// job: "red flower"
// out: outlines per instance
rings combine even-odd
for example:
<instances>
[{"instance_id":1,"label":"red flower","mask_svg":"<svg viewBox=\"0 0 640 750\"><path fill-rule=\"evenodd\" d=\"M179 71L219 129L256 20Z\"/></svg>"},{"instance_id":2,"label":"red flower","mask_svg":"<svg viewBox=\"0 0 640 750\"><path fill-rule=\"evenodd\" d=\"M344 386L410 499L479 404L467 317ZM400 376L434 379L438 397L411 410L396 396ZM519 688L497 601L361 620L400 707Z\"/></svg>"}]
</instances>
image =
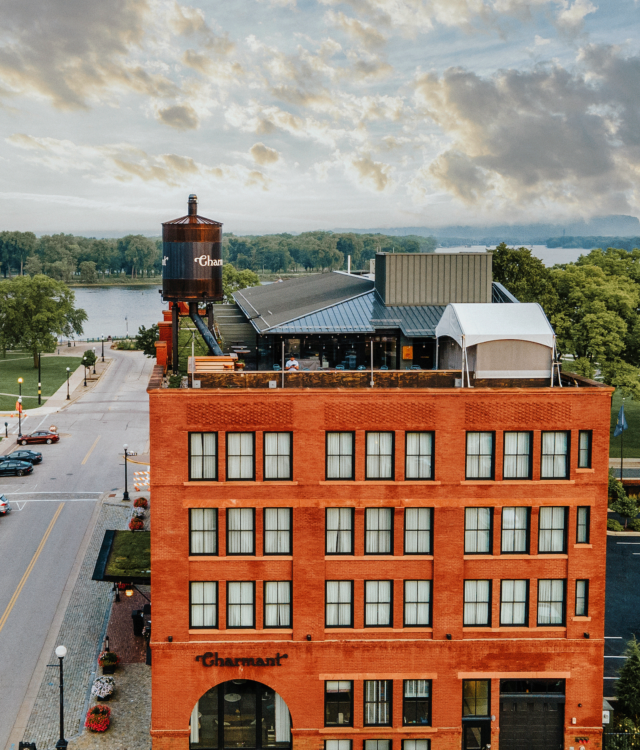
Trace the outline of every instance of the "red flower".
<instances>
[{"instance_id":1,"label":"red flower","mask_svg":"<svg viewBox=\"0 0 640 750\"><path fill-rule=\"evenodd\" d=\"M110 727L110 718L111 710L108 706L100 705L94 705L88 710L85 723L85 727L94 732L104 732Z\"/></svg>"},{"instance_id":2,"label":"red flower","mask_svg":"<svg viewBox=\"0 0 640 750\"><path fill-rule=\"evenodd\" d=\"M142 497L137 497L133 503L134 507L148 508L148 503L146 499Z\"/></svg>"},{"instance_id":3,"label":"red flower","mask_svg":"<svg viewBox=\"0 0 640 750\"><path fill-rule=\"evenodd\" d=\"M129 523L129 529L133 531L134 530L142 530L144 526L144 523L142 519L138 518L132 518Z\"/></svg>"}]
</instances>

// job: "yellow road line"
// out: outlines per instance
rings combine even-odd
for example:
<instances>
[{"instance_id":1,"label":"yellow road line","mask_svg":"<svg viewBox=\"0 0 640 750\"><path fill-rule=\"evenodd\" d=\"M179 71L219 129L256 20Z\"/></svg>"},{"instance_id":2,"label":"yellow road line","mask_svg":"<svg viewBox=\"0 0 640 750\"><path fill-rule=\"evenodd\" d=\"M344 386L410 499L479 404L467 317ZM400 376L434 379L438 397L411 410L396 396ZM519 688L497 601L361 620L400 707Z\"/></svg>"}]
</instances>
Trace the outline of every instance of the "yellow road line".
<instances>
[{"instance_id":1,"label":"yellow road line","mask_svg":"<svg viewBox=\"0 0 640 750\"><path fill-rule=\"evenodd\" d=\"M1 632L29 576L32 571L60 514L63 508L65 503L61 502L44 535L38 547L12 597L0 620L0 630Z\"/></svg>"},{"instance_id":2,"label":"yellow road line","mask_svg":"<svg viewBox=\"0 0 640 750\"><path fill-rule=\"evenodd\" d=\"M96 439L81 463L81 466L85 464L99 441L101 437L100 434Z\"/></svg>"}]
</instances>

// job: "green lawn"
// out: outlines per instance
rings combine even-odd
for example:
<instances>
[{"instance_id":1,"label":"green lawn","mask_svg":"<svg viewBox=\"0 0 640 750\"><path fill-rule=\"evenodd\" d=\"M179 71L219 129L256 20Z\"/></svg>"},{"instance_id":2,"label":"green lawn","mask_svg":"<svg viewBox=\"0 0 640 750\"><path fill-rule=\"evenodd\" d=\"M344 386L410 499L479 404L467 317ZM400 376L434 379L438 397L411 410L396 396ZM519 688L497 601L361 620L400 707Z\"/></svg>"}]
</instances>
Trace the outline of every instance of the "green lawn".
<instances>
[{"instance_id":1,"label":"green lawn","mask_svg":"<svg viewBox=\"0 0 640 750\"><path fill-rule=\"evenodd\" d=\"M19 390L18 378L22 377L24 381L22 385L23 409L27 410L38 406L37 400L38 386L38 370L33 367L33 357L27 352L8 352L6 358L0 357L0 411L7 411L14 410ZM72 374L81 363L83 357L53 356L43 356L41 368L43 405L46 398L50 397L66 381L66 367L70 368Z\"/></svg>"},{"instance_id":2,"label":"green lawn","mask_svg":"<svg viewBox=\"0 0 640 750\"><path fill-rule=\"evenodd\" d=\"M628 428L624 433L624 457L640 457L640 402L625 398L625 414ZM617 390L613 397L611 416L610 449L610 456L613 458L620 458L620 437L613 438L613 434L618 414L622 401L622 394Z\"/></svg>"}]
</instances>

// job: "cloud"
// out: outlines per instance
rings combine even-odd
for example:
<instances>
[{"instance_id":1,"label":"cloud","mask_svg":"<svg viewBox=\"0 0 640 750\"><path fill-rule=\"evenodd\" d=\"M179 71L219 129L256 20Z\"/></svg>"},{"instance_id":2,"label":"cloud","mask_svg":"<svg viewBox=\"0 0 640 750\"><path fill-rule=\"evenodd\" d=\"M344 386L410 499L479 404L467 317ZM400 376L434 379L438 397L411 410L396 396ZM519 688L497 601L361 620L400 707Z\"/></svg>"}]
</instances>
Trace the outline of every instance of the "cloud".
<instances>
[{"instance_id":1,"label":"cloud","mask_svg":"<svg viewBox=\"0 0 640 750\"><path fill-rule=\"evenodd\" d=\"M574 35L582 30L585 17L590 14L596 12L597 8L590 0L574 0L572 5L569 0L563 0L561 3L561 9L556 18L555 22L558 29L570 35Z\"/></svg>"},{"instance_id":2,"label":"cloud","mask_svg":"<svg viewBox=\"0 0 640 750\"><path fill-rule=\"evenodd\" d=\"M181 5L175 1L168 18L168 23L175 32L179 35L187 37L195 36L200 38L203 45L208 49L220 55L225 55L231 52L235 45L230 41L227 33L218 36L206 22L204 13L201 9Z\"/></svg>"},{"instance_id":3,"label":"cloud","mask_svg":"<svg viewBox=\"0 0 640 750\"><path fill-rule=\"evenodd\" d=\"M329 23L333 24L339 28L355 41L361 44L366 48L370 50L379 48L384 46L386 42L385 36L379 31L371 25L363 22L355 18L346 16L345 13L329 11L326 16Z\"/></svg>"},{"instance_id":4,"label":"cloud","mask_svg":"<svg viewBox=\"0 0 640 750\"><path fill-rule=\"evenodd\" d=\"M267 146L260 142L259 142L251 146L250 153L255 162L263 166L275 163L280 159L280 153L276 150Z\"/></svg>"},{"instance_id":5,"label":"cloud","mask_svg":"<svg viewBox=\"0 0 640 750\"><path fill-rule=\"evenodd\" d=\"M193 108L189 105L176 105L157 110L157 117L160 122L173 128L180 130L189 130L198 128L199 124L199 119L197 114Z\"/></svg>"},{"instance_id":6,"label":"cloud","mask_svg":"<svg viewBox=\"0 0 640 750\"><path fill-rule=\"evenodd\" d=\"M391 167L381 162L375 162L369 153L361 156L355 155L348 157L345 166L346 171L356 183L369 189L377 192L381 192L394 187L395 183L390 177Z\"/></svg>"}]
</instances>

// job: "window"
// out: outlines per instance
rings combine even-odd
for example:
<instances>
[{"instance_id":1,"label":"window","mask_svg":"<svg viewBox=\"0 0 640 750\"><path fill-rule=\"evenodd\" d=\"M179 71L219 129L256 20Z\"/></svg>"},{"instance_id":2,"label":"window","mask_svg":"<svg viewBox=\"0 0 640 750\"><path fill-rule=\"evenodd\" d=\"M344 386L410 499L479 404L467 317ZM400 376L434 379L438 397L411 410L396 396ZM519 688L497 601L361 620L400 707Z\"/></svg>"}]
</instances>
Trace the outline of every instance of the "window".
<instances>
[{"instance_id":1,"label":"window","mask_svg":"<svg viewBox=\"0 0 640 750\"><path fill-rule=\"evenodd\" d=\"M432 546L432 508L406 508L405 513L404 524L405 528L404 543L404 555L423 554L431 554Z\"/></svg>"},{"instance_id":2,"label":"window","mask_svg":"<svg viewBox=\"0 0 640 750\"><path fill-rule=\"evenodd\" d=\"M255 628L255 582L227 582L227 628Z\"/></svg>"},{"instance_id":3,"label":"window","mask_svg":"<svg viewBox=\"0 0 640 750\"><path fill-rule=\"evenodd\" d=\"M529 536L528 532L529 520L529 509L524 507L506 507L502 509L502 534L501 549L502 553L527 553L529 549Z\"/></svg>"},{"instance_id":4,"label":"window","mask_svg":"<svg viewBox=\"0 0 640 750\"><path fill-rule=\"evenodd\" d=\"M576 580L576 590L575 613L576 616L588 616L588 580Z\"/></svg>"},{"instance_id":5,"label":"window","mask_svg":"<svg viewBox=\"0 0 640 750\"><path fill-rule=\"evenodd\" d=\"M493 479L493 452L494 434L491 432L468 432L466 440L467 441L466 456L466 479Z\"/></svg>"},{"instance_id":6,"label":"window","mask_svg":"<svg viewBox=\"0 0 640 750\"><path fill-rule=\"evenodd\" d=\"M352 726L353 686L352 681L325 681L325 726Z\"/></svg>"},{"instance_id":7,"label":"window","mask_svg":"<svg viewBox=\"0 0 640 750\"><path fill-rule=\"evenodd\" d=\"M343 739L339 740L325 740L324 746L326 750L352 750L352 740Z\"/></svg>"},{"instance_id":8,"label":"window","mask_svg":"<svg viewBox=\"0 0 640 750\"><path fill-rule=\"evenodd\" d=\"M370 480L381 479L393 479L394 475L394 432L368 432L366 435L366 479Z\"/></svg>"},{"instance_id":9,"label":"window","mask_svg":"<svg viewBox=\"0 0 640 750\"><path fill-rule=\"evenodd\" d=\"M190 628L218 628L218 582L190 582Z\"/></svg>"},{"instance_id":10,"label":"window","mask_svg":"<svg viewBox=\"0 0 640 750\"><path fill-rule=\"evenodd\" d=\"M292 627L291 606L291 581L280 581L276 582L264 582L264 628L288 628Z\"/></svg>"},{"instance_id":11,"label":"window","mask_svg":"<svg viewBox=\"0 0 640 750\"><path fill-rule=\"evenodd\" d=\"M541 474L541 479L569 479L569 464L568 460L569 452L569 433L565 431L559 431L555 432L542 432L542 451Z\"/></svg>"},{"instance_id":12,"label":"window","mask_svg":"<svg viewBox=\"0 0 640 750\"><path fill-rule=\"evenodd\" d=\"M592 458L592 431L579 431L579 445L578 468L591 468Z\"/></svg>"},{"instance_id":13,"label":"window","mask_svg":"<svg viewBox=\"0 0 640 750\"><path fill-rule=\"evenodd\" d=\"M326 555L339 554L353 554L353 526L354 508L326 508Z\"/></svg>"},{"instance_id":14,"label":"window","mask_svg":"<svg viewBox=\"0 0 640 750\"><path fill-rule=\"evenodd\" d=\"M408 580L404 582L404 626L431 626L431 580Z\"/></svg>"},{"instance_id":15,"label":"window","mask_svg":"<svg viewBox=\"0 0 640 750\"><path fill-rule=\"evenodd\" d=\"M393 508L367 508L365 511L365 554L393 554L392 536L393 524Z\"/></svg>"},{"instance_id":16,"label":"window","mask_svg":"<svg viewBox=\"0 0 640 750\"><path fill-rule=\"evenodd\" d=\"M392 741L388 739L384 740L364 740L364 750L391 750L392 745Z\"/></svg>"},{"instance_id":17,"label":"window","mask_svg":"<svg viewBox=\"0 0 640 750\"><path fill-rule=\"evenodd\" d=\"M588 544L590 537L590 508L587 506L577 507L577 529L576 542L579 544Z\"/></svg>"},{"instance_id":18,"label":"window","mask_svg":"<svg viewBox=\"0 0 640 750\"><path fill-rule=\"evenodd\" d=\"M353 581L326 581L326 627L352 627L353 619Z\"/></svg>"},{"instance_id":19,"label":"window","mask_svg":"<svg viewBox=\"0 0 640 750\"><path fill-rule=\"evenodd\" d=\"M531 468L532 458L531 449L532 437L530 432L504 432L504 452L503 479L531 479Z\"/></svg>"},{"instance_id":20,"label":"window","mask_svg":"<svg viewBox=\"0 0 640 750\"><path fill-rule=\"evenodd\" d=\"M210 433L190 433L189 438L189 453L190 457L189 470L189 480L217 480L217 446L218 436L216 432Z\"/></svg>"},{"instance_id":21,"label":"window","mask_svg":"<svg viewBox=\"0 0 640 750\"><path fill-rule=\"evenodd\" d=\"M567 509L564 507L544 507L540 508L539 525L539 553L562 553L566 552L566 535L565 533Z\"/></svg>"},{"instance_id":22,"label":"window","mask_svg":"<svg viewBox=\"0 0 640 750\"><path fill-rule=\"evenodd\" d=\"M365 627L371 627L392 626L392 581L365 581Z\"/></svg>"},{"instance_id":23,"label":"window","mask_svg":"<svg viewBox=\"0 0 640 750\"><path fill-rule=\"evenodd\" d=\"M189 555L216 555L218 551L217 548L217 517L218 511L214 508L195 508L189 510L190 534L190 544Z\"/></svg>"},{"instance_id":24,"label":"window","mask_svg":"<svg viewBox=\"0 0 640 750\"><path fill-rule=\"evenodd\" d=\"M500 621L500 626L523 626L527 624L528 616L527 618L528 610L527 604L528 596L528 580L501 580L501 598Z\"/></svg>"},{"instance_id":25,"label":"window","mask_svg":"<svg viewBox=\"0 0 640 750\"><path fill-rule=\"evenodd\" d=\"M402 741L402 750L430 750L430 739L406 739Z\"/></svg>"},{"instance_id":26,"label":"window","mask_svg":"<svg viewBox=\"0 0 640 750\"><path fill-rule=\"evenodd\" d=\"M487 580L466 580L464 583L464 605L463 626L490 626L490 601L491 581Z\"/></svg>"},{"instance_id":27,"label":"window","mask_svg":"<svg viewBox=\"0 0 640 750\"><path fill-rule=\"evenodd\" d=\"M333 479L345 479L349 480L354 478L354 433L350 432L326 432L326 477L328 480Z\"/></svg>"},{"instance_id":28,"label":"window","mask_svg":"<svg viewBox=\"0 0 640 750\"><path fill-rule=\"evenodd\" d=\"M537 624L540 626L559 625L564 625L564 603L565 581L561 579L551 580L538 580L538 620Z\"/></svg>"},{"instance_id":29,"label":"window","mask_svg":"<svg viewBox=\"0 0 640 750\"><path fill-rule=\"evenodd\" d=\"M403 708L403 726L423 725L426 726L431 724L431 680L404 680Z\"/></svg>"},{"instance_id":30,"label":"window","mask_svg":"<svg viewBox=\"0 0 640 750\"><path fill-rule=\"evenodd\" d=\"M264 432L264 480L292 480L292 435L288 432Z\"/></svg>"},{"instance_id":31,"label":"window","mask_svg":"<svg viewBox=\"0 0 640 750\"><path fill-rule=\"evenodd\" d=\"M488 716L490 709L490 680L463 680L463 716Z\"/></svg>"},{"instance_id":32,"label":"window","mask_svg":"<svg viewBox=\"0 0 640 750\"><path fill-rule=\"evenodd\" d=\"M292 525L291 521L292 513L292 508L264 508L264 555L292 555Z\"/></svg>"},{"instance_id":33,"label":"window","mask_svg":"<svg viewBox=\"0 0 640 750\"><path fill-rule=\"evenodd\" d=\"M490 554L492 549L492 508L465 508L465 554Z\"/></svg>"},{"instance_id":34,"label":"window","mask_svg":"<svg viewBox=\"0 0 640 750\"><path fill-rule=\"evenodd\" d=\"M364 726L379 725L391 725L392 689L392 680L364 680Z\"/></svg>"},{"instance_id":35,"label":"window","mask_svg":"<svg viewBox=\"0 0 640 750\"><path fill-rule=\"evenodd\" d=\"M405 460L405 480L433 479L434 439L434 433L430 432L406 432Z\"/></svg>"},{"instance_id":36,"label":"window","mask_svg":"<svg viewBox=\"0 0 640 750\"><path fill-rule=\"evenodd\" d=\"M255 555L255 509L249 508L232 508L227 510L227 555Z\"/></svg>"},{"instance_id":37,"label":"window","mask_svg":"<svg viewBox=\"0 0 640 750\"><path fill-rule=\"evenodd\" d=\"M227 435L227 459L226 476L227 480L255 480L254 446L255 444L255 434L251 432L229 432Z\"/></svg>"}]
</instances>

